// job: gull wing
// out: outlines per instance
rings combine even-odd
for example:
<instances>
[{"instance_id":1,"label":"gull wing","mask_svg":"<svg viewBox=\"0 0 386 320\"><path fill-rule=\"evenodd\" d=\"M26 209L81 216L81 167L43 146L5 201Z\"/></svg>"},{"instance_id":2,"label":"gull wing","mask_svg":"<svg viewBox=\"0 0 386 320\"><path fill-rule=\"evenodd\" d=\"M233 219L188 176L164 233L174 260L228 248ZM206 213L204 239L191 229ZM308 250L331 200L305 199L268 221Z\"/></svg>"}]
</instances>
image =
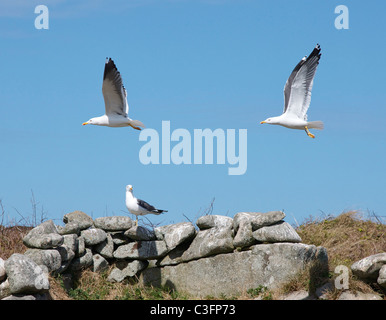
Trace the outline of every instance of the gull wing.
<instances>
[{"instance_id":1,"label":"gull wing","mask_svg":"<svg viewBox=\"0 0 386 320\"><path fill-rule=\"evenodd\" d=\"M321 49L318 43L312 52L309 57L305 57L297 64L286 83L284 90L284 98L285 102L284 107L284 113L291 113L302 119L306 119L306 115L311 101L311 93L313 85L313 81L321 55Z\"/></svg>"},{"instance_id":2,"label":"gull wing","mask_svg":"<svg viewBox=\"0 0 386 320\"><path fill-rule=\"evenodd\" d=\"M126 94L126 90L123 85L121 76L113 60L110 58L106 60L103 79L102 92L104 97L105 105L105 109L106 115L111 114L118 114L123 116L127 116L128 111L128 107Z\"/></svg>"},{"instance_id":3,"label":"gull wing","mask_svg":"<svg viewBox=\"0 0 386 320\"><path fill-rule=\"evenodd\" d=\"M296 66L292 72L285 85L284 90L284 100L285 100L283 113L285 113L288 107L288 105L290 98L291 92L291 88L293 81L295 77L299 71L301 67L306 61L306 57L304 57Z\"/></svg>"},{"instance_id":4,"label":"gull wing","mask_svg":"<svg viewBox=\"0 0 386 320\"><path fill-rule=\"evenodd\" d=\"M155 211L157 210L156 208L145 201L140 199L137 199L137 204L144 209L151 212L151 211Z\"/></svg>"}]
</instances>

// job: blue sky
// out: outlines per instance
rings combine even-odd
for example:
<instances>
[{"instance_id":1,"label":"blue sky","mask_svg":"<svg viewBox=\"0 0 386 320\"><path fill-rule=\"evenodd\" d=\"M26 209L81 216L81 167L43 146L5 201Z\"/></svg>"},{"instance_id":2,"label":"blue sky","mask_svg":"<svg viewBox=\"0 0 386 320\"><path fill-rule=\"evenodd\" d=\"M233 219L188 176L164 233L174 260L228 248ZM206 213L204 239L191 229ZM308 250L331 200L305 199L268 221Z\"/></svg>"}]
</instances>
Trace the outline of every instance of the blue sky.
<instances>
[{"instance_id":1,"label":"blue sky","mask_svg":"<svg viewBox=\"0 0 386 320\"><path fill-rule=\"evenodd\" d=\"M346 210L372 211L385 217L386 110L385 63L386 2L285 0L265 1L207 0L125 1L3 0L0 5L1 74L0 131L0 196L9 222L32 215L31 189L38 204L38 215L43 209L46 216L59 224L64 214L79 209L96 218L108 215L125 215L125 185L132 184L136 196L170 212L165 215L147 217L157 225L197 219L215 198L213 213L232 216L241 211L259 211L284 210L290 223L301 222L310 216L319 216L323 213L337 215ZM171 129L184 128L193 134L193 129L248 129L248 170L243 176L228 176L228 165L143 165L138 158L139 150L146 143L139 141L139 132L130 128L111 128L80 125L87 119L104 114L104 103L101 88L105 57L112 57L121 73L127 91L131 117L160 132L162 119L170 121ZM268 117L282 114L283 89L290 72L303 56L311 52L317 42L322 46L322 57L315 78L308 120L324 120L324 131L313 131L317 139L311 139L302 131L259 124ZM49 8L49 30L37 30L33 24L37 15L34 10L39 3ZM335 29L335 6L345 4L349 10L349 30Z\"/></svg>"}]
</instances>

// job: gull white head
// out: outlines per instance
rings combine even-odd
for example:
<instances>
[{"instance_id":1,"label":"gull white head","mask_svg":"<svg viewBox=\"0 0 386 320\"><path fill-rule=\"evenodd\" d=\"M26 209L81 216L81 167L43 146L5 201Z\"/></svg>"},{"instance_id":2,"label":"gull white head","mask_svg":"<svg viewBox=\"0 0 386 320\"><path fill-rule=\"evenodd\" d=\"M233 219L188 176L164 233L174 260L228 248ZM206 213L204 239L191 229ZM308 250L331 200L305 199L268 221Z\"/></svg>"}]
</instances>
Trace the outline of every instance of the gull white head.
<instances>
[{"instance_id":1,"label":"gull white head","mask_svg":"<svg viewBox=\"0 0 386 320\"><path fill-rule=\"evenodd\" d=\"M131 185L127 185L126 188L126 192L131 192L132 194L133 186Z\"/></svg>"},{"instance_id":2,"label":"gull white head","mask_svg":"<svg viewBox=\"0 0 386 320\"><path fill-rule=\"evenodd\" d=\"M87 121L82 123L83 126L87 124L101 125L102 124L100 118L101 117L94 117L96 118L91 118L91 119Z\"/></svg>"},{"instance_id":3,"label":"gull white head","mask_svg":"<svg viewBox=\"0 0 386 320\"><path fill-rule=\"evenodd\" d=\"M270 117L272 118L268 118L265 120L260 122L260 124L271 124L275 125L276 124L280 124L280 120L278 118L280 117Z\"/></svg>"}]
</instances>

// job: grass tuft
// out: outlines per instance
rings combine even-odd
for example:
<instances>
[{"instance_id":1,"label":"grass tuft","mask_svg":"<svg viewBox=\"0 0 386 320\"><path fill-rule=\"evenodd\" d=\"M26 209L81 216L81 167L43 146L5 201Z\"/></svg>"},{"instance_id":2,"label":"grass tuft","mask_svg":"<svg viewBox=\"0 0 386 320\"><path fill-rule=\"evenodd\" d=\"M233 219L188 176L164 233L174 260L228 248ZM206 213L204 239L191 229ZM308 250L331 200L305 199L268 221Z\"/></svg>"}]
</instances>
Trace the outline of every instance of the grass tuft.
<instances>
[{"instance_id":1,"label":"grass tuft","mask_svg":"<svg viewBox=\"0 0 386 320\"><path fill-rule=\"evenodd\" d=\"M303 243L326 247L328 253L330 269L334 270L337 265L343 265L350 267L354 262L374 254L386 251L386 225L379 222L363 218L363 215L356 211L345 212L336 217L329 217L325 219L308 219L296 229L301 238Z\"/></svg>"}]
</instances>

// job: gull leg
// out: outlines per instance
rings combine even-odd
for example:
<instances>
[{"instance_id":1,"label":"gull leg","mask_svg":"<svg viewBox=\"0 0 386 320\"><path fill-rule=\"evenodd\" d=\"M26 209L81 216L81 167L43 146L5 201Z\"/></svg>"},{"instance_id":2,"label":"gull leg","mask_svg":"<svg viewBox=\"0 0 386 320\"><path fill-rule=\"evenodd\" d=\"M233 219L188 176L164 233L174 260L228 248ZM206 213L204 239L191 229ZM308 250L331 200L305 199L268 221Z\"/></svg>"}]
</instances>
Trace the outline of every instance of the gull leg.
<instances>
[{"instance_id":1,"label":"gull leg","mask_svg":"<svg viewBox=\"0 0 386 320\"><path fill-rule=\"evenodd\" d=\"M138 216L136 216L136 226L138 226Z\"/></svg>"},{"instance_id":2,"label":"gull leg","mask_svg":"<svg viewBox=\"0 0 386 320\"><path fill-rule=\"evenodd\" d=\"M305 131L309 137L314 138L316 138L314 137L316 136L311 133L309 131L307 126L305 126Z\"/></svg>"},{"instance_id":3,"label":"gull leg","mask_svg":"<svg viewBox=\"0 0 386 320\"><path fill-rule=\"evenodd\" d=\"M140 130L141 130L141 128L134 126L129 123L129 127L130 125L133 129Z\"/></svg>"}]
</instances>

